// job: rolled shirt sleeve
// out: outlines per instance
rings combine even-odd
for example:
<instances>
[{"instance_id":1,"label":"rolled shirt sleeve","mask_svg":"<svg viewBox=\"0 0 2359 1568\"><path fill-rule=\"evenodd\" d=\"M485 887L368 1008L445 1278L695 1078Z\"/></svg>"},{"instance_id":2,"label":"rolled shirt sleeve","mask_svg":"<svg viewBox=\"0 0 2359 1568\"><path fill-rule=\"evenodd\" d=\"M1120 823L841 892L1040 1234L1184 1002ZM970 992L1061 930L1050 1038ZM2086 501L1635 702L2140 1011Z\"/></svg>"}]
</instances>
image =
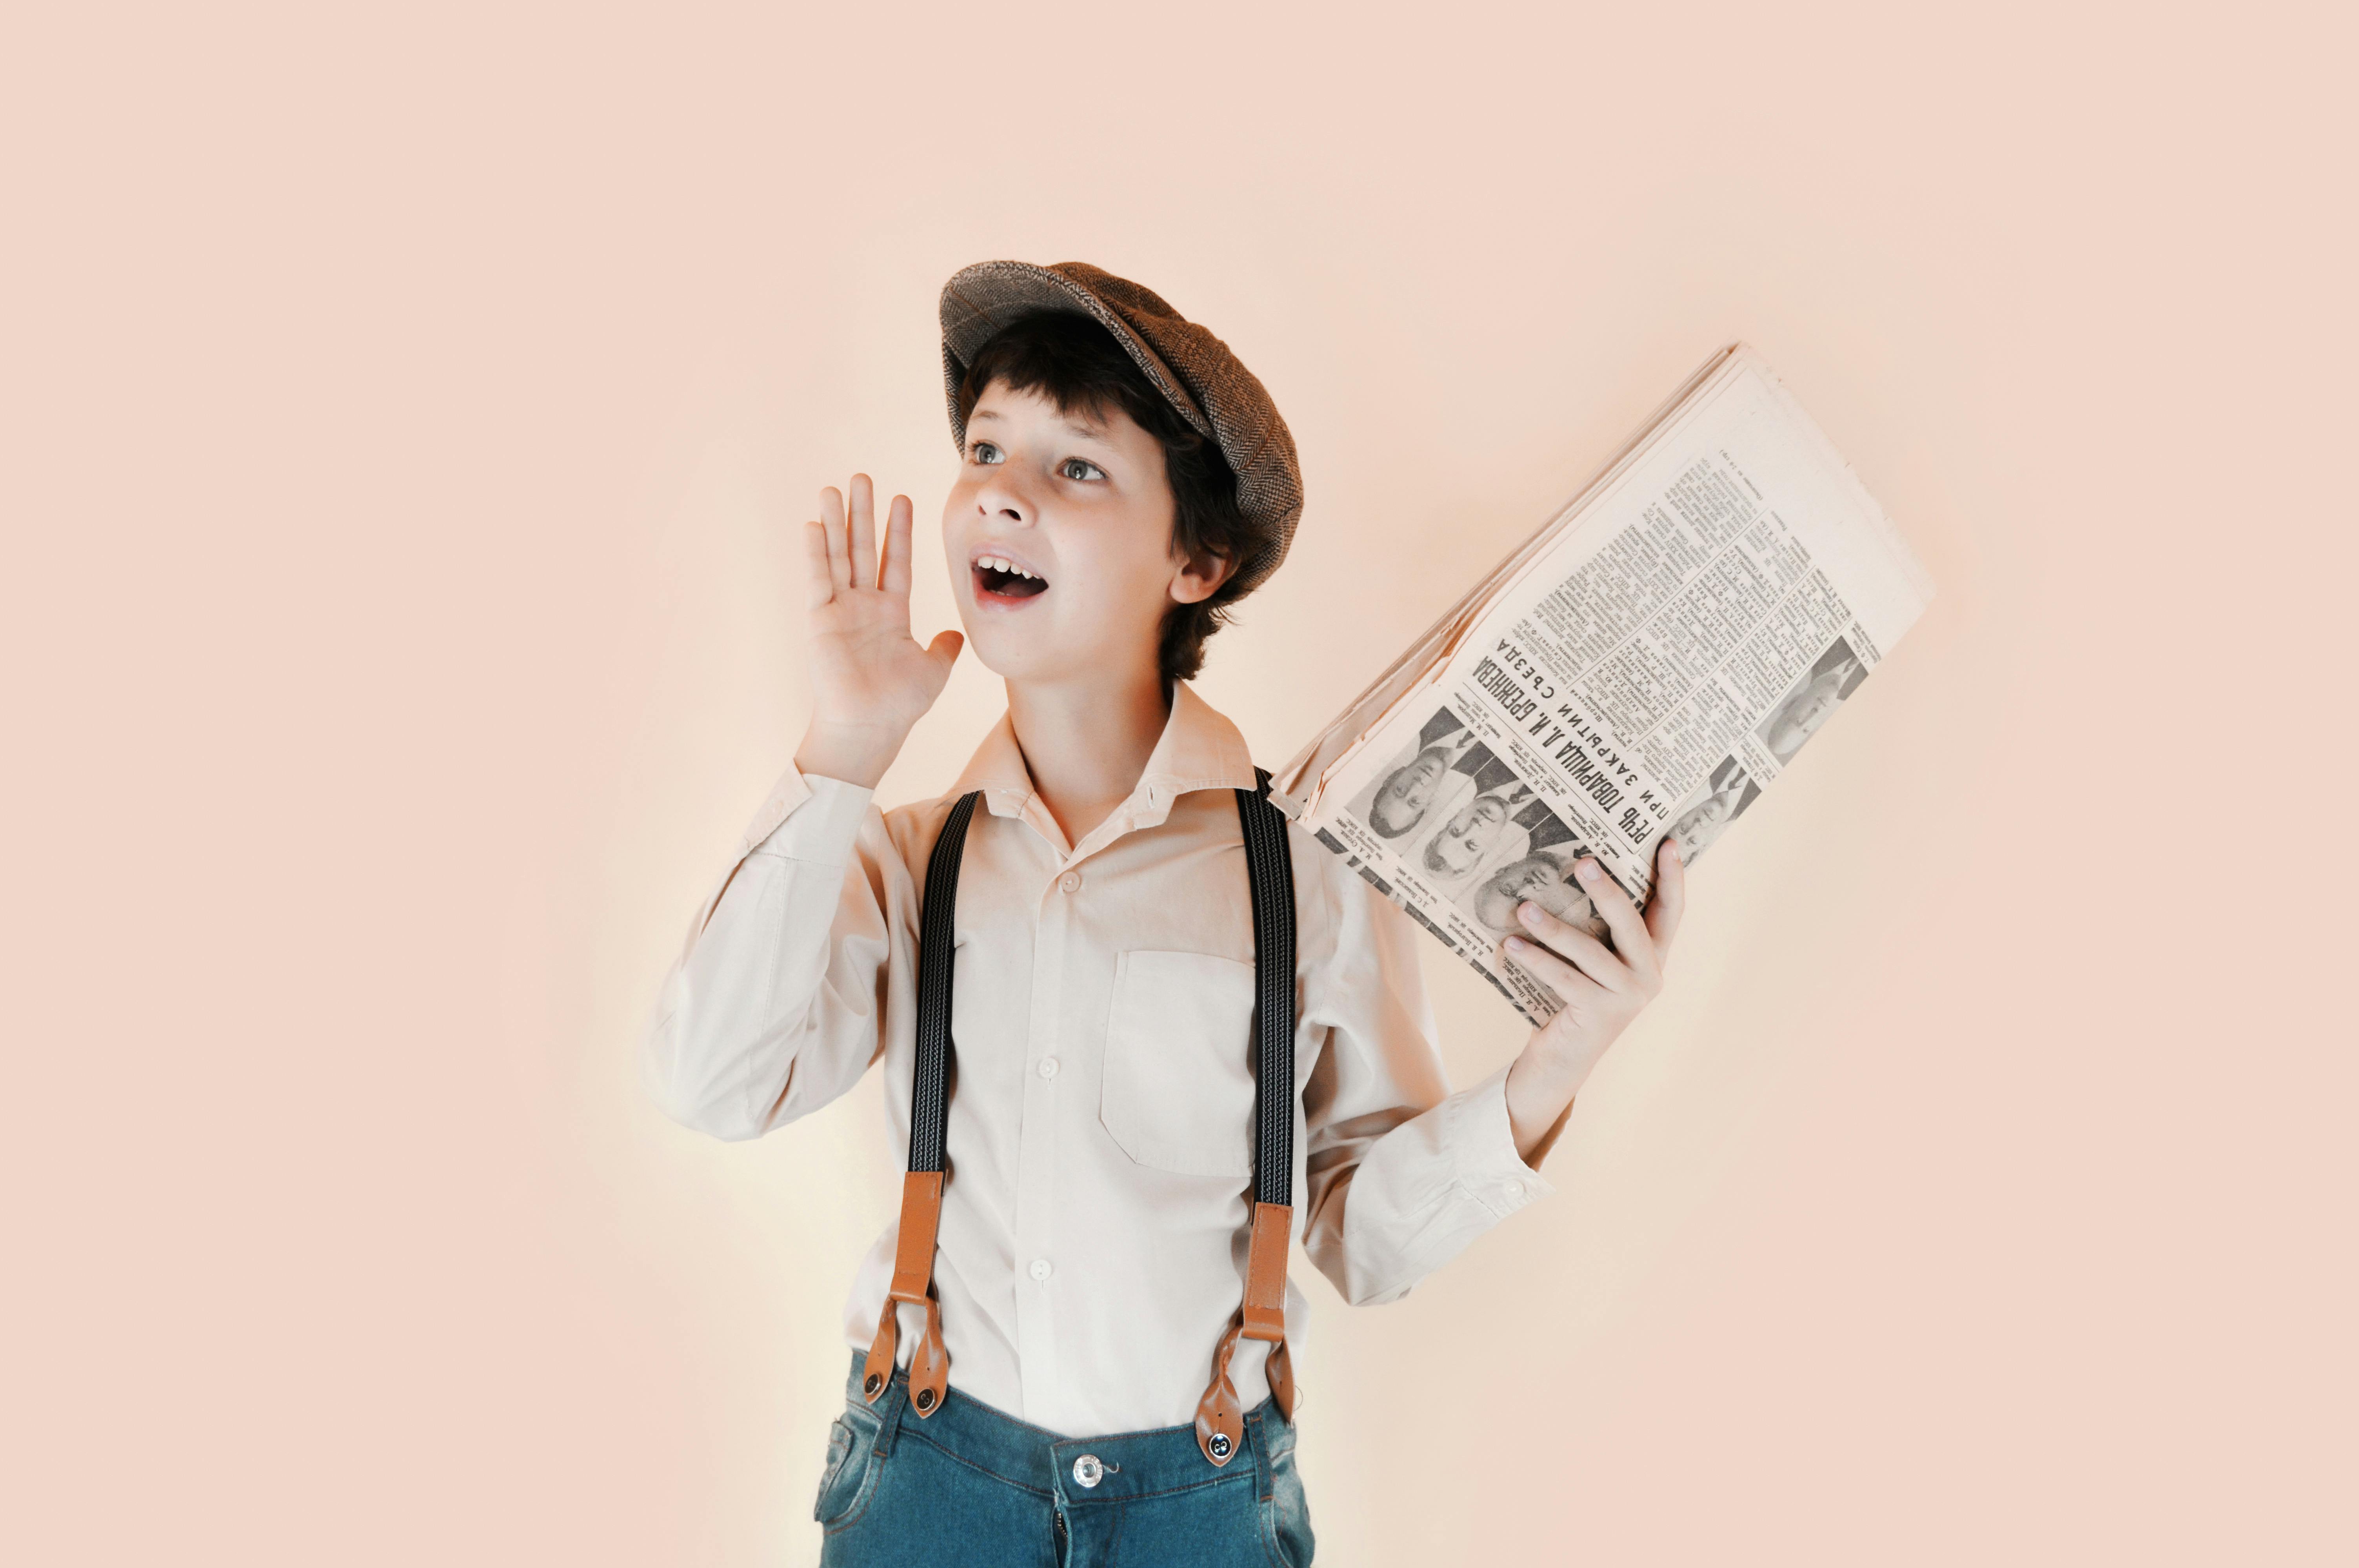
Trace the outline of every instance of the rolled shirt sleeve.
<instances>
[{"instance_id":1,"label":"rolled shirt sleeve","mask_svg":"<svg viewBox=\"0 0 2359 1568\"><path fill-rule=\"evenodd\" d=\"M646 1086L663 1112L682 1124L725 1140L749 1139L813 1111L853 1087L878 1054L896 910L915 906L908 873L887 838L869 789L788 769L747 827L742 854L696 915L663 988L641 1052Z\"/></svg>"},{"instance_id":2,"label":"rolled shirt sleeve","mask_svg":"<svg viewBox=\"0 0 2359 1568\"><path fill-rule=\"evenodd\" d=\"M1506 1067L1458 1094L1447 1093L1432 1014L1424 992L1413 930L1407 917L1326 855L1313 849L1326 887L1332 943L1306 986L1314 1020L1325 1027L1325 1041L1305 1087L1307 1215L1303 1225L1305 1251L1349 1303L1370 1305L1397 1299L1509 1215L1554 1190L1516 1152L1505 1097Z\"/></svg>"}]
</instances>

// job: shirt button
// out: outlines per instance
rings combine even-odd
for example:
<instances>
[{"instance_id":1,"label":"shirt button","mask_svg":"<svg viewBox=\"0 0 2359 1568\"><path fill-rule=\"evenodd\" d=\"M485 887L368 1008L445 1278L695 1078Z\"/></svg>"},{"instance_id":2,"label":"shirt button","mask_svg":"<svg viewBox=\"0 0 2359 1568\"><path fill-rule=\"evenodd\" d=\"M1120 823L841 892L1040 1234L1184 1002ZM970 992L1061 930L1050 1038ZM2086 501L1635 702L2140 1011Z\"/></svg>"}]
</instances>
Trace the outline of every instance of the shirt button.
<instances>
[{"instance_id":1,"label":"shirt button","mask_svg":"<svg viewBox=\"0 0 2359 1568\"><path fill-rule=\"evenodd\" d=\"M1037 1071L1042 1079L1053 1079L1060 1070L1060 1063L1056 1057L1049 1056L1042 1059L1038 1065Z\"/></svg>"},{"instance_id":2,"label":"shirt button","mask_svg":"<svg viewBox=\"0 0 2359 1568\"><path fill-rule=\"evenodd\" d=\"M1077 871L1068 871L1060 879L1059 885L1061 891L1069 895L1078 892L1082 882L1082 876Z\"/></svg>"},{"instance_id":3,"label":"shirt button","mask_svg":"<svg viewBox=\"0 0 2359 1568\"><path fill-rule=\"evenodd\" d=\"M1519 1181L1511 1179L1506 1182L1503 1188L1506 1196L1511 1199L1520 1198L1524 1192L1524 1184Z\"/></svg>"},{"instance_id":4,"label":"shirt button","mask_svg":"<svg viewBox=\"0 0 2359 1568\"><path fill-rule=\"evenodd\" d=\"M1037 1281L1046 1282L1053 1271L1051 1263L1046 1259L1037 1259L1030 1263L1029 1271L1032 1278Z\"/></svg>"}]
</instances>

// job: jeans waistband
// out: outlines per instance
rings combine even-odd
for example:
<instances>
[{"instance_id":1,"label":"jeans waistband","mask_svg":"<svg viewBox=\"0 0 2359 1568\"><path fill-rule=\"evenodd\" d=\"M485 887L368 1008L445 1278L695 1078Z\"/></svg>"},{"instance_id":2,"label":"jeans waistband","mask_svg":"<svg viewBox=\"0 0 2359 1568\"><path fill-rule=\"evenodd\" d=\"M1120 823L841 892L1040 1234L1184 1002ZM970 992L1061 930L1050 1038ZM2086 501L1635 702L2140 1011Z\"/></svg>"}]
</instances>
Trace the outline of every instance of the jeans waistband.
<instances>
[{"instance_id":1,"label":"jeans waistband","mask_svg":"<svg viewBox=\"0 0 2359 1568\"><path fill-rule=\"evenodd\" d=\"M931 1416L920 1419L908 1406L907 1372L897 1368L891 1384L872 1407L862 1397L864 1356L853 1353L846 1400L881 1418L878 1452L887 1456L896 1444L913 1440L923 1441L1003 1481L1055 1499L1062 1509L1168 1494L1251 1475L1262 1498L1272 1494L1272 1462L1294 1447L1294 1431L1267 1399L1246 1414L1242 1449L1225 1466L1215 1466L1202 1454L1193 1423L1075 1440L1025 1422L954 1389Z\"/></svg>"}]
</instances>

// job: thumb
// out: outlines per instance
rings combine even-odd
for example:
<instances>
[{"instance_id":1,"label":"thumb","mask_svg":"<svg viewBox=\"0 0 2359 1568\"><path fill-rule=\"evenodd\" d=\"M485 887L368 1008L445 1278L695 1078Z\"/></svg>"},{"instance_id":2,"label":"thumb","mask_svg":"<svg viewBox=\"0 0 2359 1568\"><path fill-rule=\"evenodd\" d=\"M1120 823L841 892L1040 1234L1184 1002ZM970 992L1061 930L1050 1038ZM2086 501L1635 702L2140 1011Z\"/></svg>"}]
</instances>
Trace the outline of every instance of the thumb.
<instances>
[{"instance_id":1,"label":"thumb","mask_svg":"<svg viewBox=\"0 0 2359 1568\"><path fill-rule=\"evenodd\" d=\"M945 674L954 663L963 645L963 633L955 630L945 630L935 637L926 650L929 656L941 665Z\"/></svg>"}]
</instances>

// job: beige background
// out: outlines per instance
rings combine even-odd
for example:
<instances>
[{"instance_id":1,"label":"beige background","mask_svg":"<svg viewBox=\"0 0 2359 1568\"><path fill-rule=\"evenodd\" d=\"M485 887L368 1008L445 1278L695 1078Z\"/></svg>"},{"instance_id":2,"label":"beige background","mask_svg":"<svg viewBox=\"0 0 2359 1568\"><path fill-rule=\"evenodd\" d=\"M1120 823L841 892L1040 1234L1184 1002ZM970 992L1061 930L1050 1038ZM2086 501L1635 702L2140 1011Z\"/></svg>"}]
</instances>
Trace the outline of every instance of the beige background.
<instances>
[{"instance_id":1,"label":"beige background","mask_svg":"<svg viewBox=\"0 0 2359 1568\"><path fill-rule=\"evenodd\" d=\"M19 7L0 28L0 474L7 744L5 1554L20 1563L808 1563L843 1285L893 1187L873 1089L757 1147L712 1144L662 1123L636 1090L635 1033L690 909L790 748L805 705L791 535L816 488L864 465L936 518L951 469L930 319L941 278L976 258L1088 259L1145 280L1223 333L1276 392L1305 452L1310 508L1290 565L1218 642L1202 689L1274 763L1560 499L1705 351L1742 335L1776 362L1926 557L1942 594L1913 636L1701 871L1670 993L1600 1071L1549 1172L1563 1189L1397 1306L1352 1314L1315 1282L1304 1452L1325 1563L2351 1563L2354 1296L2348 642L2354 557L2351 43L2319 5L1232 7L806 8L480 5ZM891 799L940 790L998 708L994 683L967 666L887 782ZM1461 1082L1517 1047L1515 1018L1473 979L1438 960L1430 967ZM938 568L919 597L928 630L950 613Z\"/></svg>"}]
</instances>

